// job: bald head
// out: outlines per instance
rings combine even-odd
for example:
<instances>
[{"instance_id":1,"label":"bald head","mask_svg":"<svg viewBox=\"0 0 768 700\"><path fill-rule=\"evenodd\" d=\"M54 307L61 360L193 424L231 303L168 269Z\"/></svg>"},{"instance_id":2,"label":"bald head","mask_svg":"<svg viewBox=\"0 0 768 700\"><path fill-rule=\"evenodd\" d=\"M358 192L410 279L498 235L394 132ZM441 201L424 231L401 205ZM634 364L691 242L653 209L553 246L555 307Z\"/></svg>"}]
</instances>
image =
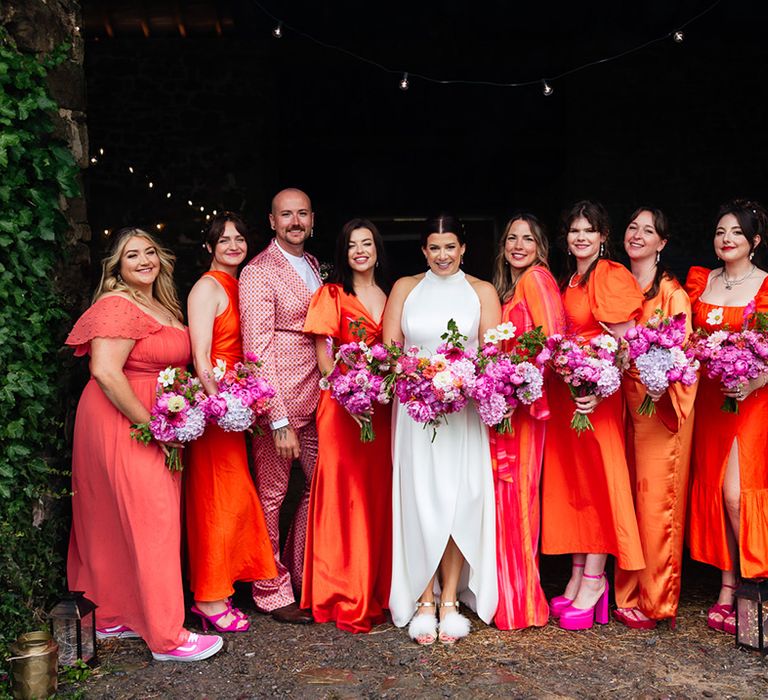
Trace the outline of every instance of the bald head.
<instances>
[{"instance_id":1,"label":"bald head","mask_svg":"<svg viewBox=\"0 0 768 700\"><path fill-rule=\"evenodd\" d=\"M274 231L278 244L289 253L299 256L303 255L304 243L311 234L314 223L314 218L309 197L301 190L294 188L287 188L277 193L272 200L272 207L269 217L271 227Z\"/></svg>"}]
</instances>

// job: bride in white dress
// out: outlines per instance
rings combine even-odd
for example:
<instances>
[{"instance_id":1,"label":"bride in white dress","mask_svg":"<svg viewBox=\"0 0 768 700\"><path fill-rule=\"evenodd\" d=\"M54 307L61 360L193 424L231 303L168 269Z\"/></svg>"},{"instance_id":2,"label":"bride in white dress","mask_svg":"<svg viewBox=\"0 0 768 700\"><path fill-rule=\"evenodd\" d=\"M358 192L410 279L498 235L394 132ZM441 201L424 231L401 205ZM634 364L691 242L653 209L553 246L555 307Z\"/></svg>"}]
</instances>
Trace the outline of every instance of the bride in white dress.
<instances>
[{"instance_id":1,"label":"bride in white dress","mask_svg":"<svg viewBox=\"0 0 768 700\"><path fill-rule=\"evenodd\" d=\"M393 440L393 559L392 582L389 605L394 623L401 627L409 623L409 636L420 644L432 644L437 638L448 644L469 633L469 621L459 613L459 599L475 611L484 622L491 623L498 602L495 543L495 502L488 434L471 402L463 411L448 416L447 424L441 425L433 442L431 433L395 405ZM499 324L501 312L494 286L461 272L460 266L465 249L463 228L456 218L443 216L427 221L421 247L430 269L423 274L401 278L393 288L384 314L383 331L385 342L399 341L406 347L415 345L434 352L451 318L468 339L467 346L476 347L487 329ZM439 598L439 635L436 617L436 594Z\"/></svg>"}]
</instances>

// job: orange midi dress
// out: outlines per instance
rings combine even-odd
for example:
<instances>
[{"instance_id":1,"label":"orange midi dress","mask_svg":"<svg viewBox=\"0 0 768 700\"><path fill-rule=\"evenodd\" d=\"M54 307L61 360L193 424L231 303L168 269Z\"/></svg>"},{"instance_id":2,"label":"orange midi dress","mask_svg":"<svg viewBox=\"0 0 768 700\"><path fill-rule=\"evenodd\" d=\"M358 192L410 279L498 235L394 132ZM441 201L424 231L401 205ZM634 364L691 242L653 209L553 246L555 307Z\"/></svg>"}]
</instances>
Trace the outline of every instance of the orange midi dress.
<instances>
[{"instance_id":1,"label":"orange midi dress","mask_svg":"<svg viewBox=\"0 0 768 700\"><path fill-rule=\"evenodd\" d=\"M542 491L542 553L549 554L582 553L613 554L622 568L629 570L643 569L645 563L633 503L631 486L625 451L624 403L621 390L601 401L589 416L595 430L577 434L570 426L574 405L567 385L555 377L551 383L548 398L553 409L546 436ZM604 332L599 323L620 323L639 318L642 309L643 295L634 277L621 264L600 259L585 286L573 285L579 279L576 275L563 294L568 333L588 340Z\"/></svg>"},{"instance_id":2,"label":"orange midi dress","mask_svg":"<svg viewBox=\"0 0 768 700\"><path fill-rule=\"evenodd\" d=\"M277 572L261 505L249 471L244 433L225 431L210 423L201 438L190 443L185 450L185 507L190 585L196 601L220 601L232 595L234 581L250 581L275 578ZM228 307L214 321L210 359L214 367L217 360L225 360L228 370L243 359L239 317L238 280L220 270L204 273L214 278L224 289L229 299Z\"/></svg>"},{"instance_id":3,"label":"orange midi dress","mask_svg":"<svg viewBox=\"0 0 768 700\"><path fill-rule=\"evenodd\" d=\"M638 608L650 619L668 619L676 616L680 590L691 443L693 432L693 408L697 384L687 387L674 382L655 405L657 410L652 417L636 413L647 392L633 367L623 377L623 388L627 406L627 455L634 498L635 509L646 566L638 571L628 571L617 566L615 572L615 599L619 608ZM661 280L658 294L644 302L638 325L646 323L659 308L666 317L685 312L688 334L691 330L691 310L689 298L681 285L674 279L666 277Z\"/></svg>"},{"instance_id":4,"label":"orange midi dress","mask_svg":"<svg viewBox=\"0 0 768 700\"><path fill-rule=\"evenodd\" d=\"M163 453L156 444L143 445L131 437L131 421L113 405L92 377L80 397L75 424L72 463L73 518L67 565L69 590L81 591L98 605L97 624L101 628L125 625L141 636L153 652L164 653L186 642L188 632L183 628L184 612L180 554L180 520L181 474L168 471ZM100 299L79 318L66 341L79 357L90 352L90 342L95 338L124 338L136 341L122 369L134 393L149 411L154 403L158 373L167 366L186 367L190 360L190 344L187 330L163 325L130 301L117 295Z\"/></svg>"},{"instance_id":5,"label":"orange midi dress","mask_svg":"<svg viewBox=\"0 0 768 700\"><path fill-rule=\"evenodd\" d=\"M722 411L723 396L718 379L708 379L705 367L701 373L695 405L696 416L694 429L688 541L691 557L726 571L738 568L742 576L748 578L768 578L768 470L765 463L768 450L768 388L755 391L738 404L740 413L734 414ZM700 267L691 267L685 286L692 302L694 327L711 331L724 329L737 330L742 329L744 307L715 306L700 299L706 288L710 271ZM739 562L734 562L728 550L726 536L726 516L722 489L728 456L735 439L737 443L741 493L740 507ZM768 312L768 278L765 278L755 297L757 312ZM722 318L721 323L714 323L717 316Z\"/></svg>"},{"instance_id":6,"label":"orange midi dress","mask_svg":"<svg viewBox=\"0 0 768 700\"><path fill-rule=\"evenodd\" d=\"M540 534L540 483L546 428L550 410L546 395L530 406L520 405L511 417L511 432L503 434L490 430L491 452L495 486L497 567L499 602L494 621L497 628L507 630L546 625L549 617L549 607L540 583L538 555ZM565 315L558 286L551 273L539 265L525 271L518 281L513 296L502 308L502 322L514 323L517 335L540 326L546 336L565 331Z\"/></svg>"},{"instance_id":7,"label":"orange midi dress","mask_svg":"<svg viewBox=\"0 0 768 700\"><path fill-rule=\"evenodd\" d=\"M311 484L301 607L310 608L316 622L335 622L338 628L350 632L368 632L375 625L385 621L390 589L392 553L392 504L391 413L389 406L376 405L373 416L374 442L360 443L360 429L345 409L332 398L329 391L322 391L317 412L318 457ZM345 293L340 284L326 284L313 295L303 331L315 335L332 337L336 345L360 340L350 332L350 322L358 322L369 345L382 341L381 323L373 319L356 296Z\"/></svg>"}]
</instances>

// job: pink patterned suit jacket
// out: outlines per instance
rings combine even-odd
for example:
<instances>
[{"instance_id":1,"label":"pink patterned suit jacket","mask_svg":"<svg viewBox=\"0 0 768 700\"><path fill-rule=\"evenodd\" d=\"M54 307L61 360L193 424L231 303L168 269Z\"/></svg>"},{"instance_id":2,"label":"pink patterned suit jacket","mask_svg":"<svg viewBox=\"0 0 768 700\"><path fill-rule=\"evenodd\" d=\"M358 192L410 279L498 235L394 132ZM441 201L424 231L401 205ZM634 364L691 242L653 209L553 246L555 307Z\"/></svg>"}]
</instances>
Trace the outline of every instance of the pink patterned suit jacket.
<instances>
[{"instance_id":1,"label":"pink patterned suit jacket","mask_svg":"<svg viewBox=\"0 0 768 700\"><path fill-rule=\"evenodd\" d=\"M319 371L312 337L302 332L311 296L304 282L273 241L243 269L240 278L240 304L241 328L244 352L254 352L263 362L264 377L277 389L268 414L270 422L287 416L293 428L297 429L313 421L319 398ZM306 260L319 276L319 268L316 258L305 253Z\"/></svg>"}]
</instances>

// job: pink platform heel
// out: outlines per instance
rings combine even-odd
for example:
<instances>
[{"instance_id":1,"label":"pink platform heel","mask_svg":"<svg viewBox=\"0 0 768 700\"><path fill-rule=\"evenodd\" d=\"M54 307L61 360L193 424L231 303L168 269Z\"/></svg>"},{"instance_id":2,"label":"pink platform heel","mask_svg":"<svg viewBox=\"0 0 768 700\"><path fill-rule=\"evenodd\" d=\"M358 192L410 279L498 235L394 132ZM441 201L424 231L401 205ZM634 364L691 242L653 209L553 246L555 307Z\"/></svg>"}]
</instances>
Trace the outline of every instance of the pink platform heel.
<instances>
[{"instance_id":1,"label":"pink platform heel","mask_svg":"<svg viewBox=\"0 0 768 700\"><path fill-rule=\"evenodd\" d=\"M217 632L244 632L248 631L250 627L250 623L247 618L239 616L229 605L223 612L209 616L202 612L194 603L189 610L200 618L202 626L204 632L207 632L210 623ZM225 626L219 624L217 621L231 613L233 616L233 620L229 625Z\"/></svg>"},{"instance_id":2,"label":"pink platform heel","mask_svg":"<svg viewBox=\"0 0 768 700\"><path fill-rule=\"evenodd\" d=\"M562 613L563 610L570 606L573 601L574 600L563 595L551 598L549 602L550 616L554 619L558 619ZM571 568L584 568L584 564L573 563Z\"/></svg>"},{"instance_id":3,"label":"pink platform heel","mask_svg":"<svg viewBox=\"0 0 768 700\"><path fill-rule=\"evenodd\" d=\"M563 629L573 631L589 629L593 626L596 621L599 624L608 624L609 620L609 586L604 573L597 575L590 575L585 573L582 577L593 580L604 580L605 587L601 595L594 606L586 609L577 608L572 605L561 611L559 622L559 626Z\"/></svg>"}]
</instances>

